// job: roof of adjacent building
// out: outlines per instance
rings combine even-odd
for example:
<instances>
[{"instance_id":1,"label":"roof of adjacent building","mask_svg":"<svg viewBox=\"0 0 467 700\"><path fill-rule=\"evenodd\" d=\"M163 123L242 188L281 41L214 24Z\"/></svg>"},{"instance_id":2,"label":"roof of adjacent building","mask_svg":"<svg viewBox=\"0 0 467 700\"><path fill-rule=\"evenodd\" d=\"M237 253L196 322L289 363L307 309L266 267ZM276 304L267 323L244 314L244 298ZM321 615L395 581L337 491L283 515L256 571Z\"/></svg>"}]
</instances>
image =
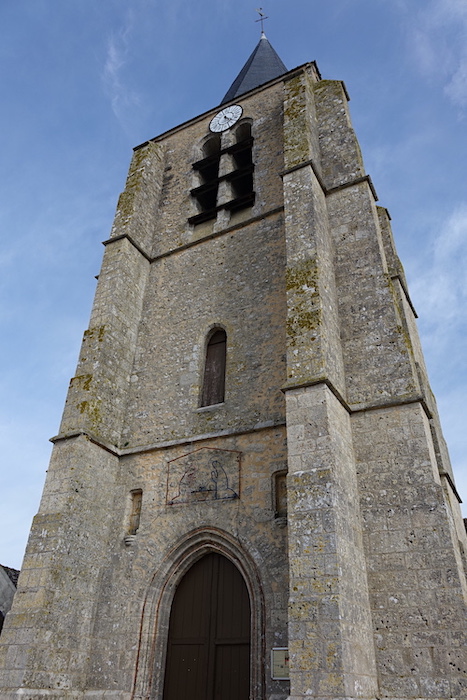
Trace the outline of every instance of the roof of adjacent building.
<instances>
[{"instance_id":1,"label":"roof of adjacent building","mask_svg":"<svg viewBox=\"0 0 467 700\"><path fill-rule=\"evenodd\" d=\"M225 103L287 72L286 67L272 46L263 31L260 40L254 50L222 100L221 104Z\"/></svg>"},{"instance_id":2,"label":"roof of adjacent building","mask_svg":"<svg viewBox=\"0 0 467 700\"><path fill-rule=\"evenodd\" d=\"M14 585L16 587L20 571L1 565L0 565Z\"/></svg>"}]
</instances>

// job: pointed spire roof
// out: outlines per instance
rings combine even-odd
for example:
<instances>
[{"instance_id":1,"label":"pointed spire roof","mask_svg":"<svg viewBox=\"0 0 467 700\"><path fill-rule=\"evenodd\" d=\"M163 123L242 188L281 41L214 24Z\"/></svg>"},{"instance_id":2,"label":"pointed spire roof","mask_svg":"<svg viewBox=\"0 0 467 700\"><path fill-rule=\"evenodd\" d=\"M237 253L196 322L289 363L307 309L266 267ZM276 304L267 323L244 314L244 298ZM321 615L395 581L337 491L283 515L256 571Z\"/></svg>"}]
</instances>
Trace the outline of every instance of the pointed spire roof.
<instances>
[{"instance_id":1,"label":"pointed spire roof","mask_svg":"<svg viewBox=\"0 0 467 700\"><path fill-rule=\"evenodd\" d=\"M287 72L286 67L268 40L263 31L260 40L249 58L225 95L221 103L222 104L235 98Z\"/></svg>"}]
</instances>

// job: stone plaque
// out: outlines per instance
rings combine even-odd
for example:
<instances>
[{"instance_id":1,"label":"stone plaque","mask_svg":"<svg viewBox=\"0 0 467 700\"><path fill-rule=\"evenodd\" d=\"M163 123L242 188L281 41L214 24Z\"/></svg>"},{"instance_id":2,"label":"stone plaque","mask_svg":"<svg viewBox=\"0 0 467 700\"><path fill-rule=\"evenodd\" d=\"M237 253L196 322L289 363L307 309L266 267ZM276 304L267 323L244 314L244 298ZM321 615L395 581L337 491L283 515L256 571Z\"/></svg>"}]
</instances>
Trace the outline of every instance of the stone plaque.
<instances>
[{"instance_id":1,"label":"stone plaque","mask_svg":"<svg viewBox=\"0 0 467 700\"><path fill-rule=\"evenodd\" d=\"M239 498L239 490L240 452L236 451L206 448L202 448L193 452L168 462L167 504L171 505L203 501L224 500Z\"/></svg>"}]
</instances>

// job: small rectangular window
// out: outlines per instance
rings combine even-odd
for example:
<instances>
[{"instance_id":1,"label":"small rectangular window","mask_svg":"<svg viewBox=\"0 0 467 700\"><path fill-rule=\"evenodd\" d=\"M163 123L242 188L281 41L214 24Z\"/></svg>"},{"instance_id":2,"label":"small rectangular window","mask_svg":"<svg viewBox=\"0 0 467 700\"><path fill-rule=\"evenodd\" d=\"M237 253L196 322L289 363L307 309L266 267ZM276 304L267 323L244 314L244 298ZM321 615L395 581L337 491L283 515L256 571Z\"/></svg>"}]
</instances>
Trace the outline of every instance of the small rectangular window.
<instances>
[{"instance_id":1,"label":"small rectangular window","mask_svg":"<svg viewBox=\"0 0 467 700\"><path fill-rule=\"evenodd\" d=\"M275 474L274 482L275 502L275 518L283 518L287 516L287 472L279 472Z\"/></svg>"},{"instance_id":2,"label":"small rectangular window","mask_svg":"<svg viewBox=\"0 0 467 700\"><path fill-rule=\"evenodd\" d=\"M138 489L131 492L131 508L130 519L129 523L128 534L135 535L139 529L141 512L142 504L142 490Z\"/></svg>"}]
</instances>

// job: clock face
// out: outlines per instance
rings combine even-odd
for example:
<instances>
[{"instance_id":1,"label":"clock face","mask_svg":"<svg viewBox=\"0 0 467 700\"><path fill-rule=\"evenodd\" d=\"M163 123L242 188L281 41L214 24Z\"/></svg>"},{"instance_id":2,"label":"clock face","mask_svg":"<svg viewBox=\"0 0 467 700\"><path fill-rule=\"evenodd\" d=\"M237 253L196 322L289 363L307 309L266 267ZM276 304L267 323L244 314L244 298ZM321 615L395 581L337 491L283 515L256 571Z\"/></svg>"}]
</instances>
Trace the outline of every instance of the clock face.
<instances>
[{"instance_id":1,"label":"clock face","mask_svg":"<svg viewBox=\"0 0 467 700\"><path fill-rule=\"evenodd\" d=\"M212 132L221 132L228 129L239 120L243 112L242 106L237 105L232 105L221 110L211 121L209 127Z\"/></svg>"}]
</instances>

